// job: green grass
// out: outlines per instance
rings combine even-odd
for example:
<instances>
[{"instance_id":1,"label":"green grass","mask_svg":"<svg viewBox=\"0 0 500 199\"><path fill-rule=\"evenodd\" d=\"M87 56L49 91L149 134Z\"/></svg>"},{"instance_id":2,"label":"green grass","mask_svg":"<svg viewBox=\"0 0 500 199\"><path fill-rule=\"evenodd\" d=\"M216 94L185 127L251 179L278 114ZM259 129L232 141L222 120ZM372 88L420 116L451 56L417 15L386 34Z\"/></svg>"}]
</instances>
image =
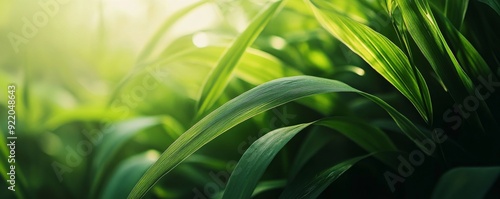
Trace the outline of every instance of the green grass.
<instances>
[{"instance_id":1,"label":"green grass","mask_svg":"<svg viewBox=\"0 0 500 199\"><path fill-rule=\"evenodd\" d=\"M498 198L500 194L495 188L499 186L500 98L498 83L500 79L499 39L492 27L500 26L500 9L497 1L475 0L419 0L355 1L329 0L225 1L190 1L179 7L180 1L127 3L120 7L108 2L98 2L57 4L59 9L28 43L20 45L18 54L14 51L7 37L0 47L0 81L3 85L16 84L16 131L19 138L16 148L16 192L0 192L0 198L244 198L484 198ZM0 33L23 34L24 16L29 21L37 13L46 12L39 5L26 1L0 3ZM0 169L3 179L8 178L6 122L1 122ZM0 100L0 112L8 112L7 97ZM6 179L0 185L7 188Z\"/></svg>"}]
</instances>

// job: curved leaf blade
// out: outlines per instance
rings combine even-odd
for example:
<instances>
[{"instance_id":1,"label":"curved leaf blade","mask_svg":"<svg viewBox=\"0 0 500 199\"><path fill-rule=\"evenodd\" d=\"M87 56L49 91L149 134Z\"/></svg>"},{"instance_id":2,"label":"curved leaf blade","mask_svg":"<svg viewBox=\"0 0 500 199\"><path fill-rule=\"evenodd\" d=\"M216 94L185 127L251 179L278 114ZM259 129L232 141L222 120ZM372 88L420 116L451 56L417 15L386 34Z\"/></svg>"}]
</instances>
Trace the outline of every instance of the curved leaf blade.
<instances>
[{"instance_id":1,"label":"curved leaf blade","mask_svg":"<svg viewBox=\"0 0 500 199\"><path fill-rule=\"evenodd\" d=\"M157 117L146 117L144 118L139 118L124 122L115 124L108 129L106 129L102 136L97 142L101 141L100 142L96 149L95 156L93 160L91 170L92 180L91 195L96 194L98 187L103 176L105 172L108 167L109 163L113 156L117 153L121 146L122 146L135 135L142 130L153 126L161 124L161 119Z\"/></svg>"},{"instance_id":2,"label":"curved leaf blade","mask_svg":"<svg viewBox=\"0 0 500 199\"><path fill-rule=\"evenodd\" d=\"M478 1L488 5L489 6L499 15L500 15L500 2L496 0L478 0Z\"/></svg>"},{"instance_id":3,"label":"curved leaf blade","mask_svg":"<svg viewBox=\"0 0 500 199\"><path fill-rule=\"evenodd\" d=\"M432 121L432 108L429 91L425 80L420 73L410 62L408 58L403 51L387 38L365 25L350 18L344 16L336 11L333 5L322 0L312 0L311 5L316 17L327 31L347 46L362 58L374 69L400 91L416 108L422 117L427 122Z\"/></svg>"},{"instance_id":4,"label":"curved leaf blade","mask_svg":"<svg viewBox=\"0 0 500 199\"><path fill-rule=\"evenodd\" d=\"M198 109L197 118L201 117L203 115L208 111L223 92L231 77L233 71L248 46L250 46L281 6L285 2L280 0L271 3L268 8L261 11L246 29L231 45L225 52L218 62L216 67L212 70L203 86L199 100L197 104Z\"/></svg>"},{"instance_id":5,"label":"curved leaf blade","mask_svg":"<svg viewBox=\"0 0 500 199\"><path fill-rule=\"evenodd\" d=\"M163 153L157 162L148 170L130 193L129 198L135 198L142 197L160 178L168 173L189 156L206 144L236 125L258 114L275 107L297 99L316 94L336 92L349 92L358 93L370 99L382 107L391 115L403 132L421 148L426 151L424 146L420 145L420 141L427 138L415 125L400 113L382 100L374 96L355 89L339 81L322 78L307 76L294 76L275 80L261 85L242 94L215 110L199 121L189 129L170 145Z\"/></svg>"},{"instance_id":6,"label":"curved leaf blade","mask_svg":"<svg viewBox=\"0 0 500 199\"><path fill-rule=\"evenodd\" d=\"M140 178L143 173L157 160L160 154L156 151L149 151L133 156L125 160L120 164L112 175L109 182L105 186L104 190L100 198L106 199L109 198L126 198L128 192L132 189L135 184Z\"/></svg>"},{"instance_id":7,"label":"curved leaf blade","mask_svg":"<svg viewBox=\"0 0 500 199\"><path fill-rule=\"evenodd\" d=\"M298 133L313 123L306 123L293 126L285 127L274 130L268 133L253 143L245 152L236 166L235 169L230 177L222 198L223 199L241 198L240 199L250 198L261 177L268 166L276 155L284 146L289 141Z\"/></svg>"},{"instance_id":8,"label":"curved leaf blade","mask_svg":"<svg viewBox=\"0 0 500 199\"><path fill-rule=\"evenodd\" d=\"M320 172L319 174L312 176L299 176L293 181L286 186L279 199L298 198L302 199L305 198L317 198L331 183L337 179L344 173L348 170L355 164L360 161L372 155L370 153L369 155L361 156L344 161Z\"/></svg>"},{"instance_id":9,"label":"curved leaf blade","mask_svg":"<svg viewBox=\"0 0 500 199\"><path fill-rule=\"evenodd\" d=\"M435 19L428 2L423 0L414 0L410 1L404 0L395 0L401 10L403 20L408 31L423 54L429 62L431 66L438 76L443 82L453 98L457 101L464 99L473 89L473 85L471 80L457 60L447 43Z\"/></svg>"}]
</instances>

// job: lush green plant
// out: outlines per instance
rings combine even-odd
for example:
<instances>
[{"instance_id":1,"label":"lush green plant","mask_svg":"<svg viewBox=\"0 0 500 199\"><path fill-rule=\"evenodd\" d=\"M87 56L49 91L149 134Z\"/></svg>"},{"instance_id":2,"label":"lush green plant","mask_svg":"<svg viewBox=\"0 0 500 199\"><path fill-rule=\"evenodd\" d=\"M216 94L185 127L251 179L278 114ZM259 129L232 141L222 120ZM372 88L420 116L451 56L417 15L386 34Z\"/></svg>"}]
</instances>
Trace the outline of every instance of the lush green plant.
<instances>
[{"instance_id":1,"label":"lush green plant","mask_svg":"<svg viewBox=\"0 0 500 199\"><path fill-rule=\"evenodd\" d=\"M498 197L500 166L499 88L500 70L498 39L492 29L500 24L500 4L493 0L440 0L436 1L418 0L354 1L334 0L226 1L197 1L172 11L164 21L153 20L159 27L149 39L137 38L142 48L121 46L110 42L122 32L136 32L113 24L106 16L106 3L89 3L99 6L98 25L88 23L83 29L93 36L77 42L71 37L52 41L53 35L41 32L15 55L8 44L1 48L10 58L2 58L2 85L14 83L18 86L17 103L19 144L18 149L17 190L15 194L2 192L1 197L106 198L329 198L333 197L434 198L465 198ZM213 10L222 15L207 27L190 30L184 26L191 14L208 18ZM62 65L81 65L90 67L59 67L60 75L44 69L54 63ZM5 155L9 152L3 136L0 140L0 148ZM9 103L3 98L1 112L7 112ZM0 169L9 168L3 155ZM15 8L22 3L0 3ZM49 25L47 32L62 33ZM22 29L21 25L9 25L9 29ZM0 170L4 178L8 178L6 170ZM45 45L47 52L35 49ZM2 123L2 133L8 127Z\"/></svg>"}]
</instances>

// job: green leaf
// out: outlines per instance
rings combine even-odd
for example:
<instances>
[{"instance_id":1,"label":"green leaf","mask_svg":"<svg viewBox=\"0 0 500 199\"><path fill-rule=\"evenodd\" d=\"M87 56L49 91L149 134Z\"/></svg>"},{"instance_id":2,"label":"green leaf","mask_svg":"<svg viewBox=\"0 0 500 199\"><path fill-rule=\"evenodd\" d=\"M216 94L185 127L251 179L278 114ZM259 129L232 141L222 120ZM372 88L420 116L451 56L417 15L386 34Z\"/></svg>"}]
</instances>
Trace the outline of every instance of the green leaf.
<instances>
[{"instance_id":1,"label":"green leaf","mask_svg":"<svg viewBox=\"0 0 500 199\"><path fill-rule=\"evenodd\" d=\"M288 76L301 75L302 73L292 67L287 66L277 58L263 51L251 47L247 48L234 70L234 74L236 77L253 85L259 85L275 79ZM181 53L177 54L174 61L170 60L166 62L173 61L170 63L177 63L176 61L184 65L195 66L201 66L214 67L217 63L219 57L225 52L225 46L209 46L201 48L194 47L192 44L193 48L188 49ZM317 95L305 101L297 101L300 103L316 110L319 112L324 113L331 110L332 104L331 100L325 96Z\"/></svg>"},{"instance_id":2,"label":"green leaf","mask_svg":"<svg viewBox=\"0 0 500 199\"><path fill-rule=\"evenodd\" d=\"M452 23L450 20L437 11L435 12L436 20L439 25L442 29L443 34L446 40L450 45L451 49L456 52L459 63L463 66L467 66L465 69L467 73L474 77L486 77L493 73L492 72L486 62L479 53L474 47L460 32Z\"/></svg>"},{"instance_id":3,"label":"green leaf","mask_svg":"<svg viewBox=\"0 0 500 199\"><path fill-rule=\"evenodd\" d=\"M245 152L238 163L229 179L228 183L224 192L223 199L241 198L240 199L250 198L258 182L266 169L276 155L284 146L290 140L299 132L313 123L306 123L293 126L285 127L274 130L261 137L250 146Z\"/></svg>"},{"instance_id":4,"label":"green leaf","mask_svg":"<svg viewBox=\"0 0 500 199\"><path fill-rule=\"evenodd\" d=\"M370 154L368 155L362 156L354 158L344 161L318 173L318 174L311 176L298 176L295 181L290 182L285 188L280 197L280 199L297 198L316 198L334 181L338 178L355 164L360 161L372 155Z\"/></svg>"},{"instance_id":5,"label":"green leaf","mask_svg":"<svg viewBox=\"0 0 500 199\"><path fill-rule=\"evenodd\" d=\"M492 8L499 16L500 14L500 2L497 0L478 0L478 1L486 4Z\"/></svg>"},{"instance_id":6,"label":"green leaf","mask_svg":"<svg viewBox=\"0 0 500 199\"><path fill-rule=\"evenodd\" d=\"M243 155L238 163L229 180L223 198L250 198L252 192L255 188L259 180L268 166L279 151L283 148L285 144L299 132L306 127L313 124L323 125L341 132L356 143L370 152L384 151L388 150L392 151L396 151L397 149L384 133L379 130L358 121L345 118L336 118L327 119L317 122L303 124L277 129L267 134L255 141Z\"/></svg>"},{"instance_id":7,"label":"green leaf","mask_svg":"<svg viewBox=\"0 0 500 199\"><path fill-rule=\"evenodd\" d=\"M428 88L424 79L418 70L412 66L403 51L387 38L365 25L340 14L336 10L333 5L322 0L312 0L311 6L315 13L316 17L325 29L361 57L373 68L393 85L406 97L412 102L422 117L427 122L432 121L432 107Z\"/></svg>"},{"instance_id":8,"label":"green leaf","mask_svg":"<svg viewBox=\"0 0 500 199\"><path fill-rule=\"evenodd\" d=\"M235 67L248 46L250 46L267 24L275 13L279 10L284 1L274 1L267 8L260 12L246 29L233 43L225 52L218 62L216 67L212 70L203 86L199 100L197 104L198 109L197 118L198 118L205 114L212 106L223 92L229 81L231 79L231 75Z\"/></svg>"},{"instance_id":9,"label":"green leaf","mask_svg":"<svg viewBox=\"0 0 500 199\"><path fill-rule=\"evenodd\" d=\"M137 62L140 63L147 59L154 49L154 47L158 44L160 40L171 27L178 22L181 18L195 9L206 3L210 2L210 0L201 0L180 10L169 16L155 33L154 35L149 41L144 48L140 53L137 59Z\"/></svg>"},{"instance_id":10,"label":"green leaf","mask_svg":"<svg viewBox=\"0 0 500 199\"><path fill-rule=\"evenodd\" d=\"M464 167L460 168L456 168L449 171L442 176L436 186L432 196L433 199L453 199L480 198L484 198L488 191L496 181L500 174L500 167Z\"/></svg>"},{"instance_id":11,"label":"green leaf","mask_svg":"<svg viewBox=\"0 0 500 199\"><path fill-rule=\"evenodd\" d=\"M105 129L104 133L96 133L96 135L102 136L101 140L97 146L91 169L92 173L92 182L91 193L92 197L98 190L97 190L103 176L110 162L114 156L123 145L135 135L142 130L159 124L161 123L161 119L157 117L145 117L143 118L137 118L129 121L125 121L120 123L115 124L108 129Z\"/></svg>"},{"instance_id":12,"label":"green leaf","mask_svg":"<svg viewBox=\"0 0 500 199\"><path fill-rule=\"evenodd\" d=\"M390 139L384 132L379 129L372 126L355 118L339 117L334 117L334 118L322 121L317 124L319 124L335 130L342 134L351 140L370 153L379 152L398 151L397 147L393 143ZM387 165L394 167L397 167L397 162L394 162L394 158L387 158L387 156L374 156Z\"/></svg>"},{"instance_id":13,"label":"green leaf","mask_svg":"<svg viewBox=\"0 0 500 199\"><path fill-rule=\"evenodd\" d=\"M167 31L171 30L172 26L176 24L179 20L181 18L193 10L206 3L211 1L209 0L201 0L178 11L172 15L168 17L165 21L155 33L153 37L149 41L144 48L140 53L131 71L123 78L118 83L115 88L112 92L108 101L108 107L112 103L114 99L116 99L119 94L123 88L128 82L139 70L147 65L145 62L148 57L153 52L154 48L165 34Z\"/></svg>"},{"instance_id":14,"label":"green leaf","mask_svg":"<svg viewBox=\"0 0 500 199\"><path fill-rule=\"evenodd\" d=\"M286 180L273 180L271 181L261 181L256 187L252 194L252 198L253 197L261 193L271 190L283 187L286 185Z\"/></svg>"},{"instance_id":15,"label":"green leaf","mask_svg":"<svg viewBox=\"0 0 500 199\"><path fill-rule=\"evenodd\" d=\"M380 99L374 96L355 89L339 81L309 76L294 76L275 80L261 85L242 94L226 103L209 114L195 124L170 145L163 153L157 162L148 170L130 193L129 198L135 198L142 197L160 178L168 173L189 156L206 144L236 125L258 114L275 107L297 99L316 94L336 92L351 92L358 93L372 100L386 110L394 119L403 132L425 151L425 147L417 144L422 140L427 138L415 125L400 113Z\"/></svg>"},{"instance_id":16,"label":"green leaf","mask_svg":"<svg viewBox=\"0 0 500 199\"><path fill-rule=\"evenodd\" d=\"M385 151L397 151L397 148L392 142L386 134L377 128L374 127L357 119L353 118L339 117L335 117L328 120L324 120L318 123L319 124L336 130L345 136L352 140L357 144L369 152L374 152L382 150Z\"/></svg>"},{"instance_id":17,"label":"green leaf","mask_svg":"<svg viewBox=\"0 0 500 199\"><path fill-rule=\"evenodd\" d=\"M469 0L445 0L444 3L445 3L444 10L444 14L450 21L453 25L455 28L460 29L463 23L468 6L469 2Z\"/></svg>"},{"instance_id":18,"label":"green leaf","mask_svg":"<svg viewBox=\"0 0 500 199\"><path fill-rule=\"evenodd\" d=\"M308 133L306 138L302 143L298 152L295 156L295 160L291 165L290 171L288 175L288 181L292 180L297 174L300 170L307 162L311 158L322 148L328 144L329 142L333 140L330 132L323 131L322 132L320 128L316 127L317 128L312 129L310 133Z\"/></svg>"},{"instance_id":19,"label":"green leaf","mask_svg":"<svg viewBox=\"0 0 500 199\"><path fill-rule=\"evenodd\" d=\"M397 0L402 14L403 20L408 31L423 54L430 63L432 68L449 92L451 96L456 102L460 103L469 96L474 95L474 86L470 77L465 68L470 66L466 65L461 65L446 40L444 35L441 31L439 26L429 5L426 0L414 0L410 1L404 0ZM483 103L480 107L479 111L471 113L470 122L472 124L481 131L485 133L485 129L483 125L484 121L479 117L478 113L489 113L488 107ZM475 57L475 65L469 67L476 67L480 70L485 67L478 66L479 58ZM465 45L466 42L458 40L453 42L461 42ZM470 69L473 71L476 69ZM449 36L450 34L445 34Z\"/></svg>"},{"instance_id":20,"label":"green leaf","mask_svg":"<svg viewBox=\"0 0 500 199\"><path fill-rule=\"evenodd\" d=\"M117 168L113 173L108 183L105 185L104 190L100 198L106 199L113 198L126 198L128 194L135 184L149 167L157 160L160 154L156 151L151 150L128 158L119 164Z\"/></svg>"},{"instance_id":21,"label":"green leaf","mask_svg":"<svg viewBox=\"0 0 500 199\"><path fill-rule=\"evenodd\" d=\"M457 60L447 43L439 28L428 3L426 0L414 0L410 1L404 0L396 0L399 6L405 26L417 45L431 65L433 69L446 87L455 101L461 101L473 91L473 85L471 80Z\"/></svg>"}]
</instances>

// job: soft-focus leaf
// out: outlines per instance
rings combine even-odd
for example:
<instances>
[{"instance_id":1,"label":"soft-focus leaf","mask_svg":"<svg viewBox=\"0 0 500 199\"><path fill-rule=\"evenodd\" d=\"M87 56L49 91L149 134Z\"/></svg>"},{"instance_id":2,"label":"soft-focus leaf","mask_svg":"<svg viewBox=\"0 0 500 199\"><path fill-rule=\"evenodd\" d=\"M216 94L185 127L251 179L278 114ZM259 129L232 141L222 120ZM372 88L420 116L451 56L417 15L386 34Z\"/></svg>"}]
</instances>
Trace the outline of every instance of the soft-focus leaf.
<instances>
[{"instance_id":1,"label":"soft-focus leaf","mask_svg":"<svg viewBox=\"0 0 500 199\"><path fill-rule=\"evenodd\" d=\"M497 0L477 0L480 2L484 3L488 5L499 15L500 15L500 2Z\"/></svg>"},{"instance_id":2,"label":"soft-focus leaf","mask_svg":"<svg viewBox=\"0 0 500 199\"><path fill-rule=\"evenodd\" d=\"M100 198L104 199L119 198L126 198L128 194L135 184L149 167L157 160L160 154L156 151L151 150L131 157L127 159L120 163L114 171L108 183L104 187L103 192Z\"/></svg>"},{"instance_id":3,"label":"soft-focus leaf","mask_svg":"<svg viewBox=\"0 0 500 199\"><path fill-rule=\"evenodd\" d=\"M208 0L201 0L180 10L169 16L155 33L138 56L137 61L139 63L143 61L148 58L148 57L152 52L155 46L165 34L167 31L171 29L171 28L179 19L188 14L193 10L206 3L210 1Z\"/></svg>"},{"instance_id":4,"label":"soft-focus leaf","mask_svg":"<svg viewBox=\"0 0 500 199\"><path fill-rule=\"evenodd\" d=\"M500 174L500 167L464 167L460 168L456 168L445 173L440 179L433 192L432 197L434 199L458 199L479 198L483 198L488 191L497 180Z\"/></svg>"},{"instance_id":5,"label":"soft-focus leaf","mask_svg":"<svg viewBox=\"0 0 500 199\"><path fill-rule=\"evenodd\" d=\"M460 29L464 20L467 9L468 8L469 0L444 0L445 5L444 6L444 14L450 21L454 26L455 28Z\"/></svg>"},{"instance_id":6,"label":"soft-focus leaf","mask_svg":"<svg viewBox=\"0 0 500 199\"><path fill-rule=\"evenodd\" d=\"M288 179L289 181L293 179L304 165L322 148L326 146L332 140L333 136L328 136L332 133L328 132L322 131L317 127L310 131L307 136L301 145L299 150L295 156L295 160L291 165L290 171L288 175Z\"/></svg>"},{"instance_id":7,"label":"soft-focus leaf","mask_svg":"<svg viewBox=\"0 0 500 199\"><path fill-rule=\"evenodd\" d=\"M347 160L335 165L334 166L322 171L317 174L313 176L299 176L294 180L288 183L280 197L280 199L297 198L303 199L310 198L316 198L334 181L338 178L355 164L360 161L370 156L371 155L366 155Z\"/></svg>"},{"instance_id":8,"label":"soft-focus leaf","mask_svg":"<svg viewBox=\"0 0 500 199\"><path fill-rule=\"evenodd\" d=\"M379 129L360 121L353 118L340 117L336 117L331 119L322 121L317 124L322 125L335 130L342 134L351 140L370 153L379 152L397 151L397 148L386 134ZM397 163L392 158L388 158L385 156L375 156L385 164L393 167L397 167Z\"/></svg>"},{"instance_id":9,"label":"soft-focus leaf","mask_svg":"<svg viewBox=\"0 0 500 199\"><path fill-rule=\"evenodd\" d=\"M256 187L252 194L252 198L253 197L260 194L261 193L271 190L283 187L286 185L286 181L284 180L274 180L272 181L261 181Z\"/></svg>"},{"instance_id":10,"label":"soft-focus leaf","mask_svg":"<svg viewBox=\"0 0 500 199\"><path fill-rule=\"evenodd\" d=\"M108 129L105 129L104 133L96 132L88 132L91 133L95 133L94 135L97 142L99 142L99 145L97 145L95 157L93 160L91 169L92 173L92 181L91 196L96 192L101 179L103 176L111 160L121 147L135 135L140 132L144 129L157 125L161 124L161 118L155 117L146 117L144 118L138 118L120 123L115 124Z\"/></svg>"}]
</instances>

